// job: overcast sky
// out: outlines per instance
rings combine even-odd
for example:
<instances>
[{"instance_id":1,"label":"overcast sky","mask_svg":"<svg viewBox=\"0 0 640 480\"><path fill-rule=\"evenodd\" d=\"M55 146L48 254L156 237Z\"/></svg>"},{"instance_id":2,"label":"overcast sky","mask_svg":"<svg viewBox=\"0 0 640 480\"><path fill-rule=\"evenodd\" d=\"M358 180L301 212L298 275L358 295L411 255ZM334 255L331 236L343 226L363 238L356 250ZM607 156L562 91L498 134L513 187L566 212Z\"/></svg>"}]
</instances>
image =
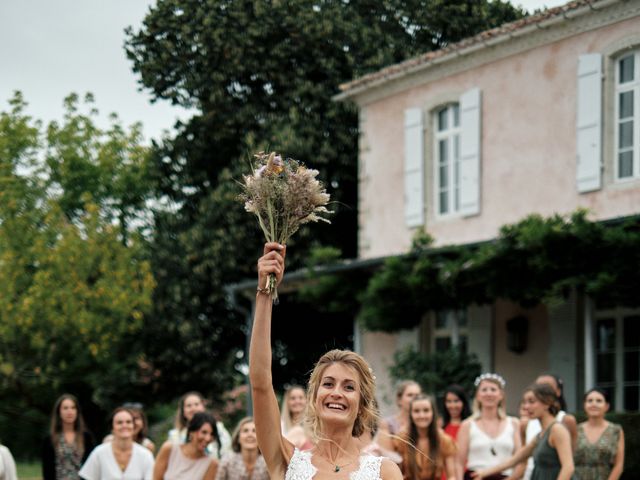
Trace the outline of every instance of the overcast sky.
<instances>
[{"instance_id":1,"label":"overcast sky","mask_svg":"<svg viewBox=\"0 0 640 480\"><path fill-rule=\"evenodd\" d=\"M188 113L165 102L151 104L149 93L139 91L137 80L123 50L124 28L131 25L137 28L154 0L0 0L0 109L5 110L14 90L21 90L29 104L28 113L46 122L62 117L62 99L72 92L80 93L93 92L103 127L109 113L116 112L126 125L139 121L143 123L145 136L158 138L163 130L171 129L177 117L188 118ZM511 3L520 5L531 11L538 8L562 5L566 0L516 0Z\"/></svg>"}]
</instances>

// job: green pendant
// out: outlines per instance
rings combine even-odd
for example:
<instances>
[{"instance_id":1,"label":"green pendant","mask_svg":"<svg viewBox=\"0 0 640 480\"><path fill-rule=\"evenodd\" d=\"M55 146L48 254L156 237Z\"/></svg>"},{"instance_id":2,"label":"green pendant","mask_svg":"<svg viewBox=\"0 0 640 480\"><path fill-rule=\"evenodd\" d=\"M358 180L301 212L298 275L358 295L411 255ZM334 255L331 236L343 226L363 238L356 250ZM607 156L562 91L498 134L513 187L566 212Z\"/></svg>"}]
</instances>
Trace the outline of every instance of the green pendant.
<instances>
[{"instance_id":1,"label":"green pendant","mask_svg":"<svg viewBox=\"0 0 640 480\"><path fill-rule=\"evenodd\" d=\"M334 472L336 472L336 473L340 471L340 466L336 465L335 466Z\"/></svg>"}]
</instances>

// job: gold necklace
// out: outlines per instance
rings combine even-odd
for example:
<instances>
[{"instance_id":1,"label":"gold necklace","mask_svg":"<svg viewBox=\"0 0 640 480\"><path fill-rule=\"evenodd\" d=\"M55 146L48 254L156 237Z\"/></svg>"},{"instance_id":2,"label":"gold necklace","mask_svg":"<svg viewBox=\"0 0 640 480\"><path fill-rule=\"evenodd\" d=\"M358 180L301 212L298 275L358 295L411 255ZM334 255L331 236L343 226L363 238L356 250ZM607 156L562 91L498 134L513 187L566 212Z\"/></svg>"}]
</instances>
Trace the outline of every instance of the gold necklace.
<instances>
[{"instance_id":1,"label":"gold necklace","mask_svg":"<svg viewBox=\"0 0 640 480\"><path fill-rule=\"evenodd\" d=\"M340 472L343 468L352 464L356 460L351 460L351 461L342 465L338 465L336 462L337 458L337 455L335 460L331 458L328 458L323 455L320 455L324 458L332 465L333 465L333 469L334 473L336 473ZM331 450L329 447L329 454L331 454ZM338 456L339 454L339 450L337 454Z\"/></svg>"}]
</instances>

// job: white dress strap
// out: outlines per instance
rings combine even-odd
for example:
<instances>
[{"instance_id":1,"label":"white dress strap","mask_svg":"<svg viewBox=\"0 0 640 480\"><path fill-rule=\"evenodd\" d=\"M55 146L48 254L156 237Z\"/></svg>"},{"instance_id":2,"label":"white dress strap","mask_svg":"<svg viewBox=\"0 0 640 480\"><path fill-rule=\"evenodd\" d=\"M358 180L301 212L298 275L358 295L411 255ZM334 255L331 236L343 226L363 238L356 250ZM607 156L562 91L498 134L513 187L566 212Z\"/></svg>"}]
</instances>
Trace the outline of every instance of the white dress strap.
<instances>
[{"instance_id":1,"label":"white dress strap","mask_svg":"<svg viewBox=\"0 0 640 480\"><path fill-rule=\"evenodd\" d=\"M351 472L350 480L380 480L381 478L380 470L383 457L379 457L371 455L364 455L360 457L360 465L357 471Z\"/></svg>"}]
</instances>

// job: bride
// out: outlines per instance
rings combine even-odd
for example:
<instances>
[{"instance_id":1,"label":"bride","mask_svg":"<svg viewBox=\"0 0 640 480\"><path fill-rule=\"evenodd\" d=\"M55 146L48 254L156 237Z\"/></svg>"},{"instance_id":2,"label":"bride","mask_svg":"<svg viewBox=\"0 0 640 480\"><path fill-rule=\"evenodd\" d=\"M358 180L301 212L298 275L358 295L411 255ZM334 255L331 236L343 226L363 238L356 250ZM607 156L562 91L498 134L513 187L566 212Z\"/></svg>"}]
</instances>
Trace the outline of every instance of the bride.
<instances>
[{"instance_id":1,"label":"bride","mask_svg":"<svg viewBox=\"0 0 640 480\"><path fill-rule=\"evenodd\" d=\"M255 313L250 349L250 375L256 428L259 446L273 480L346 480L402 480L402 475L396 464L387 459L361 454L362 444L358 438L364 433L373 430L378 419L375 403L375 379L366 361L359 355L351 351L333 350L323 355L317 363L309 379L306 419L315 441L315 447L308 451L300 451L282 435L278 405L272 383L271 364L272 359L271 338L272 300L266 289L268 276L274 273L278 285L283 278L284 268L285 247L276 243L267 243L264 248L264 255L258 260L258 283Z\"/></svg>"}]
</instances>

